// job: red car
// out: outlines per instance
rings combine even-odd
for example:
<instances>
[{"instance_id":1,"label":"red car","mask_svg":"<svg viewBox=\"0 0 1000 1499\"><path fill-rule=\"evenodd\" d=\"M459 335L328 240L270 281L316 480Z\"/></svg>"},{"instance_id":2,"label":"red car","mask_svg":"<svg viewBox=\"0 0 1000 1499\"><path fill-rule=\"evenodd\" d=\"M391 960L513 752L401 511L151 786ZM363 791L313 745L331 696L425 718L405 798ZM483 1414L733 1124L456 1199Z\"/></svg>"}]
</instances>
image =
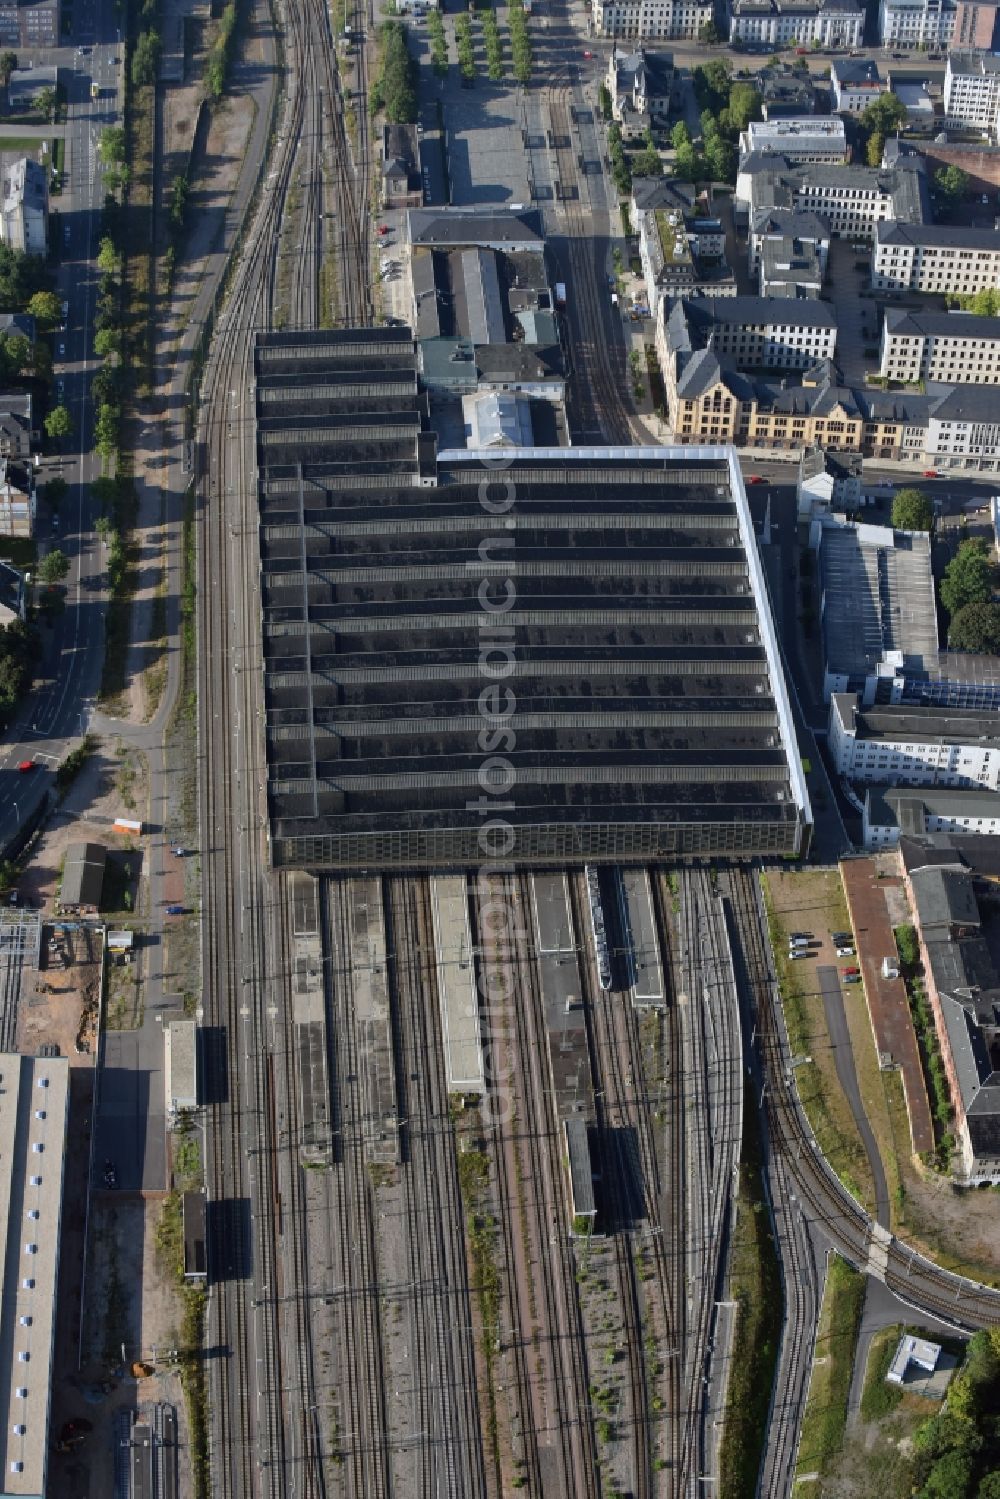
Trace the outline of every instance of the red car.
<instances>
[{"instance_id":1,"label":"red car","mask_svg":"<svg viewBox=\"0 0 1000 1499\"><path fill-rule=\"evenodd\" d=\"M593 58L593 54L592 51L586 50L582 53L584 58L589 60Z\"/></svg>"},{"instance_id":2,"label":"red car","mask_svg":"<svg viewBox=\"0 0 1000 1499\"><path fill-rule=\"evenodd\" d=\"M935 479L938 477L938 473L935 469L930 469L923 472L923 477L929 479Z\"/></svg>"},{"instance_id":3,"label":"red car","mask_svg":"<svg viewBox=\"0 0 1000 1499\"><path fill-rule=\"evenodd\" d=\"M748 477L748 483L752 485L758 485L766 483L765 479L762 475L753 474Z\"/></svg>"},{"instance_id":4,"label":"red car","mask_svg":"<svg viewBox=\"0 0 1000 1499\"><path fill-rule=\"evenodd\" d=\"M386 236L390 231L390 226L387 224L380 224L377 231L379 236Z\"/></svg>"},{"instance_id":5,"label":"red car","mask_svg":"<svg viewBox=\"0 0 1000 1499\"><path fill-rule=\"evenodd\" d=\"M32 760L26 760L19 762L17 768L20 773L28 773L32 771L36 768L36 763Z\"/></svg>"}]
</instances>

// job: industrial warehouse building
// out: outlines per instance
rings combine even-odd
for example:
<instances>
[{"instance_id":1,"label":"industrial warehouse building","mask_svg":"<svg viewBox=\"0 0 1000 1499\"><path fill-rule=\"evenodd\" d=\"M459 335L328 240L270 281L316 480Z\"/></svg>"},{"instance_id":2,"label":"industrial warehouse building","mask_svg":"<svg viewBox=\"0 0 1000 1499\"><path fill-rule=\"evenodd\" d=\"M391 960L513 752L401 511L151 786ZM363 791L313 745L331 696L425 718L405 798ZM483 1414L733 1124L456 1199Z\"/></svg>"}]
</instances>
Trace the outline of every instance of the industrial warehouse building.
<instances>
[{"instance_id":1,"label":"industrial warehouse building","mask_svg":"<svg viewBox=\"0 0 1000 1499\"><path fill-rule=\"evenodd\" d=\"M408 330L391 329L259 335L255 355L266 718L272 851L276 866L318 869L463 868L497 855L530 865L719 854L798 853L807 846L810 812L742 480L731 449L541 448L437 451Z\"/></svg>"},{"instance_id":2,"label":"industrial warehouse building","mask_svg":"<svg viewBox=\"0 0 1000 1499\"><path fill-rule=\"evenodd\" d=\"M0 1236L4 1248L3 1283L0 1317L0 1494L38 1499L47 1493L50 1397L70 1069L66 1058L31 1058L3 1052L0 1057Z\"/></svg>"}]
</instances>

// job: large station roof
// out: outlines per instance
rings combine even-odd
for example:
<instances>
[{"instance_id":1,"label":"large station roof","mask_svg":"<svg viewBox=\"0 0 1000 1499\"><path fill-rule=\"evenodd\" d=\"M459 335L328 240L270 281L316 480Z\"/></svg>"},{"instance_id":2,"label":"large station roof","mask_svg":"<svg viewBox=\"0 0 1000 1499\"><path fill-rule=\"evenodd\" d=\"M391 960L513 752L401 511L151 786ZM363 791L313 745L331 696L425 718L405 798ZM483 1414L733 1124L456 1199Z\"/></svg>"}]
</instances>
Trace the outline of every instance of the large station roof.
<instances>
[{"instance_id":1,"label":"large station roof","mask_svg":"<svg viewBox=\"0 0 1000 1499\"><path fill-rule=\"evenodd\" d=\"M406 329L260 336L256 353L264 652L272 842L275 863L310 868L466 868L509 841L507 855L527 865L709 853L749 854L798 850L809 814L741 479L731 450L645 448L435 452ZM297 361L302 339L322 340L326 353ZM493 820L511 832L482 835Z\"/></svg>"}]
</instances>

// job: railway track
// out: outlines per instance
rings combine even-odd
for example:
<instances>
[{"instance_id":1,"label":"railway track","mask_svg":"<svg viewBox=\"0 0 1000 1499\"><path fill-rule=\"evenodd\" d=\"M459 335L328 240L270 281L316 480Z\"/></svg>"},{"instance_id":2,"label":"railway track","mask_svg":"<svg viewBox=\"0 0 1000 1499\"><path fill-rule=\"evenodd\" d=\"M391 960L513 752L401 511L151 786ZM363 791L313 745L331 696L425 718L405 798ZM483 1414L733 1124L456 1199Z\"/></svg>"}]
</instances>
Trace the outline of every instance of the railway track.
<instances>
[{"instance_id":1,"label":"railway track","mask_svg":"<svg viewBox=\"0 0 1000 1499\"><path fill-rule=\"evenodd\" d=\"M285 1227L300 1223L305 1209L296 1144L295 1061L285 1005L270 1006L280 1020L269 1027L270 984L286 981L280 965L283 885L266 871L264 753L260 740L260 607L256 584L256 477L251 410L254 329L270 327L274 315L275 255L298 152L303 151L302 253L294 279L295 319L312 324L318 310L323 214L321 154L325 111L339 183L343 304L350 321L364 321L371 310L367 292L368 164L350 159L326 9L320 0L286 0L282 15L287 76L282 124L268 182L230 279L229 295L201 381L202 399L197 447L201 485L198 518L198 788L203 847L202 882L204 1020L222 1034L228 1088L209 1113L207 1171L211 1204L213 1292L209 1310L209 1338L228 1355L215 1363L210 1458L216 1493L226 1497L324 1494L323 1446L316 1413L314 1361L307 1309L310 1270L305 1247Z\"/></svg>"},{"instance_id":2,"label":"railway track","mask_svg":"<svg viewBox=\"0 0 1000 1499\"><path fill-rule=\"evenodd\" d=\"M579 1304L575 1287L575 1269L568 1237L570 1213L561 1142L548 1074L542 1070L548 1047L540 1017L536 977L522 947L495 944L483 906L516 912L516 927L530 922L531 897L528 876L495 876L478 884L474 924L488 969L504 971L510 1000L514 1101L511 1118L492 1118L493 1157L499 1161L510 1143L523 1178L523 1196L507 1177L507 1200L516 1200L538 1276L530 1294L536 1298L533 1344L547 1374L548 1403L538 1451L545 1493L573 1499L599 1499L601 1489ZM507 1232L518 1232L512 1218Z\"/></svg>"},{"instance_id":3,"label":"railway track","mask_svg":"<svg viewBox=\"0 0 1000 1499\"><path fill-rule=\"evenodd\" d=\"M647 440L639 424L633 425L630 412L622 393L629 379L623 344L599 336L605 320L602 298L608 295L595 263L599 241L595 241L593 220L582 204L580 177L572 147L571 86L553 78L550 85L548 104L565 219L565 233L573 296L577 300L585 335L574 344L574 358L578 361L575 383L585 402L591 406L607 442L628 443Z\"/></svg>"}]
</instances>

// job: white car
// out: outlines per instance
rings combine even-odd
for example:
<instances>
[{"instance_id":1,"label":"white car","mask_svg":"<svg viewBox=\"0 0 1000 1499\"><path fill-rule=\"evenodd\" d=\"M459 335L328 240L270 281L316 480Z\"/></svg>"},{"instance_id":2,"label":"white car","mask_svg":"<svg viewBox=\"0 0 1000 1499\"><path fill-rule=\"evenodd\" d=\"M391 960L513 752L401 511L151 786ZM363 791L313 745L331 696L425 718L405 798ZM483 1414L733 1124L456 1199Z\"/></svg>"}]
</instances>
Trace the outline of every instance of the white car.
<instances>
[{"instance_id":1,"label":"white car","mask_svg":"<svg viewBox=\"0 0 1000 1499\"><path fill-rule=\"evenodd\" d=\"M839 957L849 957L855 955L855 948L848 946L844 946L836 948L836 955Z\"/></svg>"}]
</instances>

